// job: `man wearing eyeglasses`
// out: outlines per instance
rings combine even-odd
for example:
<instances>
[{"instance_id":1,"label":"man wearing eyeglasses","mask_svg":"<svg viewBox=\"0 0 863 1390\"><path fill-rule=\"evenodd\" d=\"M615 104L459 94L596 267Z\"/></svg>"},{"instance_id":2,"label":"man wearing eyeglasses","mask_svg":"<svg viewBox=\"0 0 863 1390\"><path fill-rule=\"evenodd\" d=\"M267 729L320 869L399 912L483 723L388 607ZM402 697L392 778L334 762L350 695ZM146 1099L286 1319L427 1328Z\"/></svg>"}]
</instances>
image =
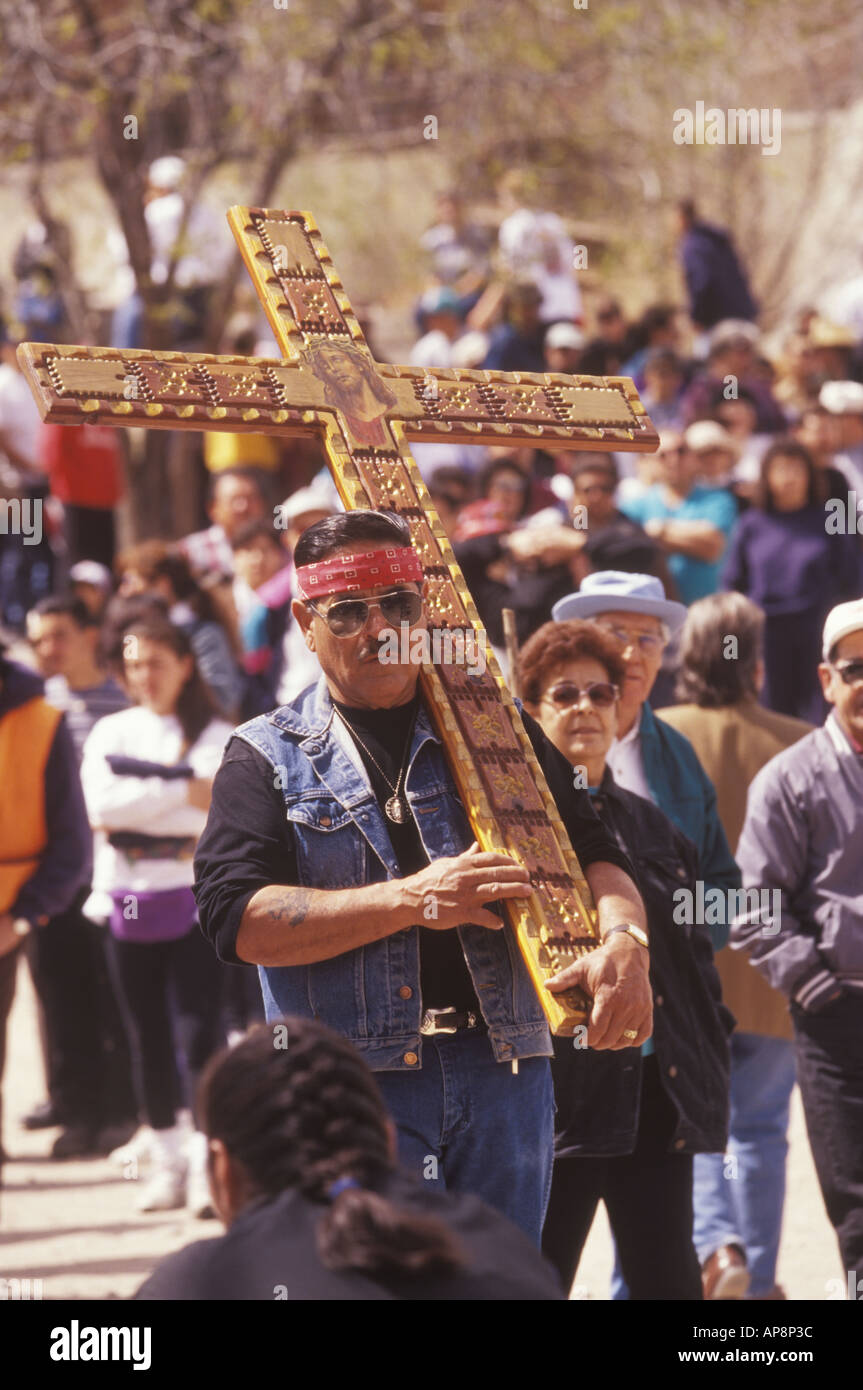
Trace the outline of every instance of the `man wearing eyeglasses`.
<instances>
[{"instance_id":1,"label":"man wearing eyeglasses","mask_svg":"<svg viewBox=\"0 0 863 1390\"><path fill-rule=\"evenodd\" d=\"M293 552L299 593L292 610L322 668L321 680L290 703L241 727L229 743L214 788L207 828L197 848L195 889L203 930L223 960L258 963L267 1017L314 1016L348 1037L372 1068L396 1124L401 1162L427 1181L479 1196L508 1215L538 1242L551 1179L553 1132L550 1035L512 931L491 906L531 895L528 870L506 855L480 851L419 692L419 666L403 658L416 644L398 643L399 660L393 660L391 633L426 628L423 569L405 520L389 512L352 511L318 522L304 533ZM574 782L570 766L526 715L526 727L597 904L603 945L557 977L559 989L580 981L594 1000L586 1042L592 1047L618 1049L646 1040L651 1030L651 1007L644 911L627 859Z\"/></svg>"},{"instance_id":2,"label":"man wearing eyeglasses","mask_svg":"<svg viewBox=\"0 0 863 1390\"><path fill-rule=\"evenodd\" d=\"M604 570L585 577L578 592L561 599L552 610L555 621L578 618L595 621L620 642L626 671L618 706L617 737L606 758L616 784L652 802L696 845L698 874L706 900L717 901L711 890L719 890L719 901L705 922L715 950L728 943L727 913L718 903L728 903L728 891L740 887L740 874L728 844L718 813L716 793L688 738L654 715L648 700L661 668L664 648L686 619L685 605L667 599L661 582L655 576ZM613 1287L613 1298L627 1297L626 1289L616 1272ZM705 1281L705 1297L711 1297L710 1284Z\"/></svg>"},{"instance_id":3,"label":"man wearing eyeglasses","mask_svg":"<svg viewBox=\"0 0 863 1390\"><path fill-rule=\"evenodd\" d=\"M845 1270L863 1278L863 869L863 598L838 605L828 615L823 632L823 662L817 669L826 701L833 707L824 724L775 757L761 771L750 786L746 819L737 849L744 885L781 892L781 917L764 926L757 912L742 914L733 921L731 945L747 951L755 967L789 1000L800 1086L813 1156L828 1215L836 1231Z\"/></svg>"},{"instance_id":4,"label":"man wearing eyeglasses","mask_svg":"<svg viewBox=\"0 0 863 1390\"><path fill-rule=\"evenodd\" d=\"M576 618L593 620L621 642L626 674L619 701L617 735L606 760L618 785L655 803L697 845L699 876L707 889L718 888L722 891L739 887L740 878L718 815L715 790L688 739L654 715L648 700L662 665L663 653L672 635L682 627L687 611L683 604L667 599L660 581L655 576L603 570L586 576L579 591L558 601L552 610L555 621ZM715 949L727 943L727 926L723 923L710 927Z\"/></svg>"}]
</instances>

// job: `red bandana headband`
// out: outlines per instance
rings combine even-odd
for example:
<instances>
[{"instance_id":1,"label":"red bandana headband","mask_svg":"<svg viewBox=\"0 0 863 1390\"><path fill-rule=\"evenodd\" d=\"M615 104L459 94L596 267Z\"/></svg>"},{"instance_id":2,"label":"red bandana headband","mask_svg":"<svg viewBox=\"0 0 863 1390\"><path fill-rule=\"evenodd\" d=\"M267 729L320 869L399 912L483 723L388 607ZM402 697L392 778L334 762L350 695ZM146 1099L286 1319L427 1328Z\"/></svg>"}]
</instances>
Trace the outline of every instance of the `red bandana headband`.
<instances>
[{"instance_id":1,"label":"red bandana headband","mask_svg":"<svg viewBox=\"0 0 863 1390\"><path fill-rule=\"evenodd\" d=\"M422 582L424 576L420 557L412 547L400 546L336 556L329 559L299 567L295 571L300 599L314 599L341 592L360 591L397 582Z\"/></svg>"}]
</instances>

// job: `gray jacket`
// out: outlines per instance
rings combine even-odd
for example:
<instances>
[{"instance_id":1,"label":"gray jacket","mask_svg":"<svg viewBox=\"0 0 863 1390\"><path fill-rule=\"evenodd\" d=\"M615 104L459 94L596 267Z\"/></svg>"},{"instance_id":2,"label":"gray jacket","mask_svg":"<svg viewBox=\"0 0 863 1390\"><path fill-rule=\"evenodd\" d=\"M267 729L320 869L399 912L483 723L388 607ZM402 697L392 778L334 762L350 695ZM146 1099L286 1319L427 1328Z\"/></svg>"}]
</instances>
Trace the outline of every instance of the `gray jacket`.
<instances>
[{"instance_id":1,"label":"gray jacket","mask_svg":"<svg viewBox=\"0 0 863 1390\"><path fill-rule=\"evenodd\" d=\"M863 757L855 752L832 711L824 724L769 761L750 785L745 822L736 853L745 889L760 890L760 906L752 893L746 910L736 916L731 933L731 947L748 950L752 961L770 983L807 1012L816 1012L838 988L863 992ZM774 900L780 911L769 910Z\"/></svg>"}]
</instances>

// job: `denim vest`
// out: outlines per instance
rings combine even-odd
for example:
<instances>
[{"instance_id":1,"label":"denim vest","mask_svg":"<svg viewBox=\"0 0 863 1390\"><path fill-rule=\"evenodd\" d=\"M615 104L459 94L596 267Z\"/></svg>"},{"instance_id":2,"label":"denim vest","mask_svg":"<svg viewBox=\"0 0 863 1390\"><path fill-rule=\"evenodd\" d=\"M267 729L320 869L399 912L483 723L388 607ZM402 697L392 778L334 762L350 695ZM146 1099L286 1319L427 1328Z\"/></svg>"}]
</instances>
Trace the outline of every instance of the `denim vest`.
<instances>
[{"instance_id":1,"label":"denim vest","mask_svg":"<svg viewBox=\"0 0 863 1390\"><path fill-rule=\"evenodd\" d=\"M346 750L347 736L333 717L333 704L323 677L289 704L240 726L235 732L263 755L274 769L274 784L281 789L297 855L299 884L331 891L401 877L387 830L387 823L364 774ZM419 927L415 926L313 965L259 968L267 1019L291 1014L317 1019L349 1039L373 1070L417 1069L422 1063ZM469 924L456 928L488 1029L495 1060L505 1062L524 1057L553 1055L545 1018L510 925L496 931ZM474 838L437 735L422 705L416 719L404 788L429 861L463 853Z\"/></svg>"}]
</instances>

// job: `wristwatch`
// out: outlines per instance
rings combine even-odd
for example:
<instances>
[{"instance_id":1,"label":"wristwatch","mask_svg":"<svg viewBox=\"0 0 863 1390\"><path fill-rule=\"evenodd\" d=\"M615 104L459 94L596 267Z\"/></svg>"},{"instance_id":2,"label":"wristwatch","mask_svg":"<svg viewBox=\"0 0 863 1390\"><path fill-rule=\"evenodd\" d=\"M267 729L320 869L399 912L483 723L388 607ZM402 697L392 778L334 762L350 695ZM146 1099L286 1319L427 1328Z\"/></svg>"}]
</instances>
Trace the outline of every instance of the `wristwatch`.
<instances>
[{"instance_id":1,"label":"wristwatch","mask_svg":"<svg viewBox=\"0 0 863 1390\"><path fill-rule=\"evenodd\" d=\"M635 924L631 923L622 923L611 928L602 939L603 945L613 934L624 932L630 935L638 944L646 949L649 949L649 943L647 934L642 928Z\"/></svg>"}]
</instances>

